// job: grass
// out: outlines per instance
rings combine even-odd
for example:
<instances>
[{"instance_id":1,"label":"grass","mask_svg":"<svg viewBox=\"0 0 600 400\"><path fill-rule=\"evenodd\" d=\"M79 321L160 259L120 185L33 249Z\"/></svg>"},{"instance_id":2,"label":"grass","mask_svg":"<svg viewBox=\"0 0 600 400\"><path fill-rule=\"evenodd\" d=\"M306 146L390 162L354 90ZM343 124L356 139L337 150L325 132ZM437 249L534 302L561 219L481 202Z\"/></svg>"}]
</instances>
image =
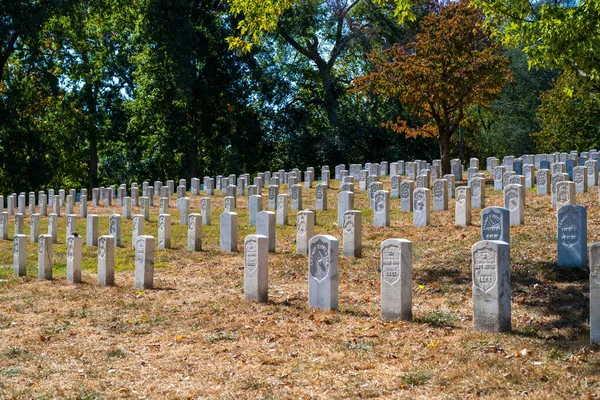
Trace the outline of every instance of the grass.
<instances>
[{"instance_id":1,"label":"grass","mask_svg":"<svg viewBox=\"0 0 600 400\"><path fill-rule=\"evenodd\" d=\"M226 254L219 251L218 217L223 207L223 196L212 197L212 225L202 227L203 252L191 253L186 250L187 227L179 225L175 197L171 198L172 228L172 249L155 252L155 290L133 290L134 253L131 244L131 220L122 220L123 246L115 250L116 286L97 287L97 247L83 246L83 284L69 286L65 279L65 216L59 219L58 243L53 246L54 280L37 282L37 245L27 243L27 277L12 278L12 241L0 241L0 397L5 398L428 398L439 399L470 398L597 398L600 388L598 347L589 346L589 300L588 271L556 269L556 218L548 197L527 192L526 226L511 228L512 333L485 334L472 330L471 273L471 246L480 239L479 211L473 210L473 226L454 228L454 199L450 200L449 211L432 213L431 227L413 228L411 214L399 212L399 200L392 199L391 227L373 228L366 193L356 190L355 207L363 211L363 258L355 259L339 258L339 312L311 310L307 304L307 257L295 255L295 212L290 211L290 226L277 226L277 252L269 255L269 303L263 304L244 302L242 253ZM380 321L379 252L381 241L395 236L413 241L413 321L388 322ZM329 210L318 212L316 234L332 234L341 241L341 229L336 225L338 184L336 180L328 193ZM588 243L600 241L598 195L595 187L588 193L578 195L578 202L588 208ZM256 231L248 225L247 198L238 198L239 231L238 246L242 251L244 237ZM119 207L89 207L88 212L100 215L99 233L108 234L108 215L120 212ZM502 195L487 184L487 205L502 205ZM315 189L303 190L303 207L315 209ZM146 234L157 236L157 205L146 225ZM200 212L200 196L191 196L191 212ZM78 233L85 238L85 222L79 219ZM41 232L47 232L47 218L41 217ZM382 178L386 190L390 188L389 178ZM28 234L29 220L26 216L24 234ZM288 193L284 184L279 192Z\"/></svg>"}]
</instances>

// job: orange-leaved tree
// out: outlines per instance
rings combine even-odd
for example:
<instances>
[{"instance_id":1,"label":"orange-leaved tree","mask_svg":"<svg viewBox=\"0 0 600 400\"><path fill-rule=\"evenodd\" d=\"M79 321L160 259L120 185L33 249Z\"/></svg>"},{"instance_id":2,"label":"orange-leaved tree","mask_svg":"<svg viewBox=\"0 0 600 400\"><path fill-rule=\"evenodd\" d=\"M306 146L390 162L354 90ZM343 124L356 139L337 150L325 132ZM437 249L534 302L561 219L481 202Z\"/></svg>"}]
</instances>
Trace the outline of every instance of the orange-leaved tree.
<instances>
[{"instance_id":1,"label":"orange-leaved tree","mask_svg":"<svg viewBox=\"0 0 600 400\"><path fill-rule=\"evenodd\" d=\"M482 12L469 4L469 0L460 0L441 7L439 12L425 17L414 42L404 46L395 45L389 49L367 55L373 65L373 72L355 79L355 90L366 94L386 97L402 104L414 120L418 121L419 127L409 127L402 118L385 123L393 129L410 137L429 136L438 139L443 173L450 173L450 141L464 117L465 109L472 105L487 105L510 80L509 59L501 54L501 45L492 40L482 23Z\"/></svg>"}]
</instances>

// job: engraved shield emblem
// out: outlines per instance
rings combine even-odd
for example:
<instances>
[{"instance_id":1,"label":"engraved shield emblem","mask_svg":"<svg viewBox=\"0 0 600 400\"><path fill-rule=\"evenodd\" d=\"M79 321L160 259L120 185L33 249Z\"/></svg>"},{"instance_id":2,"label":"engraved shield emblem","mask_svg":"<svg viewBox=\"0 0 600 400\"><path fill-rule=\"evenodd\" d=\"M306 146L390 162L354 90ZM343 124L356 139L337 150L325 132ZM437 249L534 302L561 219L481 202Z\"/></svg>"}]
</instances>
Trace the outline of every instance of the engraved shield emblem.
<instances>
[{"instance_id":1,"label":"engraved shield emblem","mask_svg":"<svg viewBox=\"0 0 600 400\"><path fill-rule=\"evenodd\" d=\"M352 215L349 214L344 216L344 220L343 229L346 233L351 233L354 229L355 225L354 223L354 219Z\"/></svg>"},{"instance_id":2,"label":"engraved shield emblem","mask_svg":"<svg viewBox=\"0 0 600 400\"><path fill-rule=\"evenodd\" d=\"M501 223L501 214L495 211L491 211L483 217L483 223L482 221L484 236L485 234L484 240L500 240L502 228Z\"/></svg>"},{"instance_id":3,"label":"engraved shield emblem","mask_svg":"<svg viewBox=\"0 0 600 400\"><path fill-rule=\"evenodd\" d=\"M513 211L517 209L519 205L519 197L518 188L516 187L512 187L507 189L506 193L507 199L507 208L511 211Z\"/></svg>"},{"instance_id":4,"label":"engraved shield emblem","mask_svg":"<svg viewBox=\"0 0 600 400\"><path fill-rule=\"evenodd\" d=\"M417 191L419 192L415 192L415 196L414 200L415 204L414 205L416 211L421 212L425 209L425 194L421 191Z\"/></svg>"},{"instance_id":5,"label":"engraved shield emblem","mask_svg":"<svg viewBox=\"0 0 600 400\"><path fill-rule=\"evenodd\" d=\"M464 204L466 200L466 190L460 189L462 190L457 190L456 197L456 202L459 204Z\"/></svg>"},{"instance_id":6,"label":"engraved shield emblem","mask_svg":"<svg viewBox=\"0 0 600 400\"><path fill-rule=\"evenodd\" d=\"M375 197L375 212L380 213L384 212L385 206L385 197L383 193L377 193Z\"/></svg>"},{"instance_id":7,"label":"engraved shield emblem","mask_svg":"<svg viewBox=\"0 0 600 400\"><path fill-rule=\"evenodd\" d=\"M330 264L328 244L319 239L312 247L310 257L310 273L312 277L320 283L328 276Z\"/></svg>"},{"instance_id":8,"label":"engraved shield emblem","mask_svg":"<svg viewBox=\"0 0 600 400\"><path fill-rule=\"evenodd\" d=\"M476 250L473 255L473 283L476 289L485 293L489 292L495 285L497 281L496 256L496 252L491 248L485 247Z\"/></svg>"}]
</instances>

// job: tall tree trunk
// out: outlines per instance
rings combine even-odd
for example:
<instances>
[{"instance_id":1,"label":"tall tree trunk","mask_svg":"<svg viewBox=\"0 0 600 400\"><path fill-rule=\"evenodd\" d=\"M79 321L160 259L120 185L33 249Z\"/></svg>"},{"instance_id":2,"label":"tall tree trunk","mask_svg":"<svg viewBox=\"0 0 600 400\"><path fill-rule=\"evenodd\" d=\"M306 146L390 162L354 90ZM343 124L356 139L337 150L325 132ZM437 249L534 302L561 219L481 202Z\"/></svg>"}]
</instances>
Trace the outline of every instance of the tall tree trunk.
<instances>
[{"instance_id":1,"label":"tall tree trunk","mask_svg":"<svg viewBox=\"0 0 600 400\"><path fill-rule=\"evenodd\" d=\"M450 151L450 135L446 127L439 127L439 140L438 138L439 143L441 160L442 170L442 174L451 174Z\"/></svg>"},{"instance_id":2,"label":"tall tree trunk","mask_svg":"<svg viewBox=\"0 0 600 400\"><path fill-rule=\"evenodd\" d=\"M331 68L328 64L323 66L319 66L322 81L325 92L325 104L328 115L328 119L331 126L336 128L339 124L338 107L338 96L335 89L335 85L332 78L331 73Z\"/></svg>"},{"instance_id":3,"label":"tall tree trunk","mask_svg":"<svg viewBox=\"0 0 600 400\"><path fill-rule=\"evenodd\" d=\"M198 157L198 143L197 145L198 137L198 122L196 116L192 115L189 117L192 119L191 136L191 140L187 147L188 168L189 174L188 178L191 182L191 178L198 177L198 165L197 161Z\"/></svg>"},{"instance_id":4,"label":"tall tree trunk","mask_svg":"<svg viewBox=\"0 0 600 400\"><path fill-rule=\"evenodd\" d=\"M88 187L91 192L92 188L98 187L98 136L96 124L97 114L97 108L96 97L95 99L93 84L89 83L85 83L85 88L86 104L88 108L88 113L90 114L89 121L86 127L88 132L88 136L90 151L90 155L88 167Z\"/></svg>"}]
</instances>

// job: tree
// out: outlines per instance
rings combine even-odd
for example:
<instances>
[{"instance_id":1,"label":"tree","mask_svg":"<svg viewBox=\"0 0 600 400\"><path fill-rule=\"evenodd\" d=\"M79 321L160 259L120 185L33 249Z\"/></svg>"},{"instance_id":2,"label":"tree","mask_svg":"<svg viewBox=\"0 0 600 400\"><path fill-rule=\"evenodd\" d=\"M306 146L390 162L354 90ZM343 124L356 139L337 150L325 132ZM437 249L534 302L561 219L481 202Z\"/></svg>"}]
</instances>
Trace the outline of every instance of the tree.
<instances>
[{"instance_id":1,"label":"tree","mask_svg":"<svg viewBox=\"0 0 600 400\"><path fill-rule=\"evenodd\" d=\"M367 55L374 67L374 71L355 80L356 90L372 95L380 95L405 105L412 116L423 124L411 128L407 122L399 117L395 122L389 120L388 125L398 132L403 132L412 137L431 136L437 139L444 173L450 173L450 140L463 120L466 108L472 105L486 105L496 96L510 79L509 60L500 53L500 45L493 42L482 25L482 12L470 6L467 0L442 6L439 13L429 15L422 21L422 29L417 35L415 41L404 46L394 45L391 49Z\"/></svg>"},{"instance_id":2,"label":"tree","mask_svg":"<svg viewBox=\"0 0 600 400\"><path fill-rule=\"evenodd\" d=\"M354 42L377 32L373 16L386 13L399 22L412 17L410 0L249 0L228 0L231 13L240 19L237 25L238 35L228 39L231 48L246 51L250 50L254 44L260 44L265 37L274 37L284 40L297 54L310 60L319 73L323 94L321 101L327 112L329 122L331 126L339 126L339 99L345 89L340 77L336 76L335 67L337 60L345 54Z\"/></svg>"},{"instance_id":3,"label":"tree","mask_svg":"<svg viewBox=\"0 0 600 400\"><path fill-rule=\"evenodd\" d=\"M579 150L586 151L597 146L600 142L600 96L598 92L593 90L592 86L583 81L573 73L564 73L558 78L554 87L542 94L538 115L540 119L541 130L534 135L538 151L546 152Z\"/></svg>"},{"instance_id":4,"label":"tree","mask_svg":"<svg viewBox=\"0 0 600 400\"><path fill-rule=\"evenodd\" d=\"M494 33L502 39L503 43L509 46L522 46L529 59L531 65L561 69L577 75L581 79L600 85L600 29L600 2L596 0L479 0L485 12L488 25L494 28Z\"/></svg>"}]
</instances>

